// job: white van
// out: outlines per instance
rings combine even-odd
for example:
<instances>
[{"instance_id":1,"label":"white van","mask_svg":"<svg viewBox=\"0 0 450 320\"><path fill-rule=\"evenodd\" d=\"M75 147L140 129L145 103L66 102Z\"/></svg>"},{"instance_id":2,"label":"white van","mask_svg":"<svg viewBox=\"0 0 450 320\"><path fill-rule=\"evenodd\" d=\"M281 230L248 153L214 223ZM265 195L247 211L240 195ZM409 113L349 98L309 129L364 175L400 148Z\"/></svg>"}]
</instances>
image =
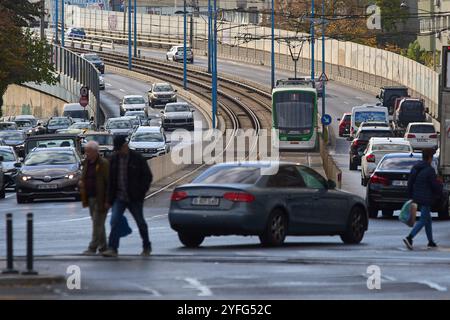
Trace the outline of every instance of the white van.
<instances>
[{"instance_id":1,"label":"white van","mask_svg":"<svg viewBox=\"0 0 450 320\"><path fill-rule=\"evenodd\" d=\"M383 122L389 124L389 115L387 107L380 106L366 105L356 106L352 108L352 112L350 130L350 136L353 137L357 132L361 123L366 122Z\"/></svg>"},{"instance_id":2,"label":"white van","mask_svg":"<svg viewBox=\"0 0 450 320\"><path fill-rule=\"evenodd\" d=\"M89 121L90 118L89 113L87 107L86 108L82 107L79 103L71 103L67 104L64 104L63 111L63 116L72 118L74 122L80 122Z\"/></svg>"}]
</instances>

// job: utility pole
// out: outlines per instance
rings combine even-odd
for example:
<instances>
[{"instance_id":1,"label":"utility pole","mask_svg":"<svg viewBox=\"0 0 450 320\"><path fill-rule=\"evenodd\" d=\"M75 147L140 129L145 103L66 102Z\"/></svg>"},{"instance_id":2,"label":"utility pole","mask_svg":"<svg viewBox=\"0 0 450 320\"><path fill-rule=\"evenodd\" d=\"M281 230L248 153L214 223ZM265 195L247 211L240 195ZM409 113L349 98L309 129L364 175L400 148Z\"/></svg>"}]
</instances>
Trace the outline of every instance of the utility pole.
<instances>
[{"instance_id":1,"label":"utility pole","mask_svg":"<svg viewBox=\"0 0 450 320\"><path fill-rule=\"evenodd\" d=\"M273 89L275 86L275 38L274 31L275 27L274 14L274 1L276 0L271 0L271 88Z\"/></svg>"},{"instance_id":2,"label":"utility pole","mask_svg":"<svg viewBox=\"0 0 450 320\"><path fill-rule=\"evenodd\" d=\"M213 12L214 10L213 33L213 42L212 49L213 53L212 65L212 126L214 130L216 127L217 100L217 0L214 0L214 5Z\"/></svg>"},{"instance_id":3,"label":"utility pole","mask_svg":"<svg viewBox=\"0 0 450 320\"><path fill-rule=\"evenodd\" d=\"M136 59L137 55L137 2L138 1L134 0L134 56Z\"/></svg>"},{"instance_id":4,"label":"utility pole","mask_svg":"<svg viewBox=\"0 0 450 320\"><path fill-rule=\"evenodd\" d=\"M312 0L311 17L310 30L311 28L311 80L313 80L314 82L315 76L315 59L314 61L315 53L315 39L314 34L315 30L314 25L315 9L314 4L314 0Z\"/></svg>"},{"instance_id":5,"label":"utility pole","mask_svg":"<svg viewBox=\"0 0 450 320\"><path fill-rule=\"evenodd\" d=\"M325 13L325 0L322 0L322 51L322 75L325 75L326 62L325 61L325 19L324 21ZM325 78L324 80L322 76L322 91L323 89L322 96L322 115L326 115L325 104L326 94L325 90L326 84Z\"/></svg>"},{"instance_id":6,"label":"utility pole","mask_svg":"<svg viewBox=\"0 0 450 320\"><path fill-rule=\"evenodd\" d=\"M208 0L208 73L211 73L212 65L212 40L212 10L211 1L213 0Z\"/></svg>"},{"instance_id":7,"label":"utility pole","mask_svg":"<svg viewBox=\"0 0 450 320\"><path fill-rule=\"evenodd\" d=\"M132 28L131 21L131 0L128 0L128 70L131 70L132 68L132 53L131 40L132 42L131 35L131 26Z\"/></svg>"},{"instance_id":8,"label":"utility pole","mask_svg":"<svg viewBox=\"0 0 450 320\"><path fill-rule=\"evenodd\" d=\"M58 45L58 32L59 14L59 1L57 0L55 0L55 44Z\"/></svg>"},{"instance_id":9,"label":"utility pole","mask_svg":"<svg viewBox=\"0 0 450 320\"><path fill-rule=\"evenodd\" d=\"M186 0L184 0L183 21L184 30L183 35L183 87L186 91L187 87L187 42L187 15L186 8L187 10L186 4Z\"/></svg>"}]
</instances>

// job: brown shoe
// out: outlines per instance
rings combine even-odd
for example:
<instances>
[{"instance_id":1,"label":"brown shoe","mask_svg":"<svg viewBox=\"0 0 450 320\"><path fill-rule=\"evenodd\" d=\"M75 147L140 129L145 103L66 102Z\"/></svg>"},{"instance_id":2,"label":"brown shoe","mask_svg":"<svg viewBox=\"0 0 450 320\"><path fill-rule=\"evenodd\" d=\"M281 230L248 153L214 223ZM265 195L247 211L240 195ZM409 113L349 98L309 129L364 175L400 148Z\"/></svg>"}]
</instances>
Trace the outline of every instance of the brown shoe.
<instances>
[{"instance_id":1,"label":"brown shoe","mask_svg":"<svg viewBox=\"0 0 450 320\"><path fill-rule=\"evenodd\" d=\"M89 256L94 256L96 255L96 251L89 249L85 250L82 254L82 255Z\"/></svg>"}]
</instances>

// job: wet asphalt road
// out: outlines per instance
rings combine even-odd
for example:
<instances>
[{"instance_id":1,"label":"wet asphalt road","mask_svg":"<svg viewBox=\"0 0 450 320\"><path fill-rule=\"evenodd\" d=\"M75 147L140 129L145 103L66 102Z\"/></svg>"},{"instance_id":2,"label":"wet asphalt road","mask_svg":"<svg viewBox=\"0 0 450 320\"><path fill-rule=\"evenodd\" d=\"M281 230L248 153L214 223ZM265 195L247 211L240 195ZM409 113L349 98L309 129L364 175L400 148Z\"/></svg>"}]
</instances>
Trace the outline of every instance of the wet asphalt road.
<instances>
[{"instance_id":1,"label":"wet asphalt road","mask_svg":"<svg viewBox=\"0 0 450 320\"><path fill-rule=\"evenodd\" d=\"M12 192L7 194L7 199L0 201L0 213L14 212L15 250L18 255L25 255L25 214L32 211L35 215L35 252L37 256L36 267L40 272L65 275L67 266L77 264L82 270L82 289L73 291L61 286L26 289L22 288L6 289L0 286L0 297L59 298L140 298L211 299L220 298L253 299L342 299L428 298L449 299L450 277L450 221L434 221L435 240L441 245L437 250L427 250L424 232L416 238L416 251L407 251L400 240L410 230L395 219L370 220L368 231L361 245L344 245L338 237L288 237L286 245L280 248L261 248L257 237L221 237L207 238L200 249L187 249L182 247L175 232L171 230L167 218L169 198L172 189L170 188L145 202L145 216L150 228L150 235L153 245L153 257L146 259L138 257L141 243L136 226L128 214L134 233L121 241L119 260L110 260L100 257L83 257L78 255L87 247L91 230L90 219L87 209L82 209L80 203L69 201L47 201L18 205ZM355 105L374 101L374 97L363 92L331 82L327 92L327 112L331 114L334 120ZM112 113L124 94L145 94L148 86L137 81L107 74L105 79L108 86L102 96L102 102L110 106ZM348 172L348 142L338 137L335 143L334 156L343 171L343 189L364 197L366 193L360 183L359 172ZM269 69L221 61L221 71L267 84L270 80ZM368 290L366 283L368 274L366 268L374 264L381 268L381 290ZM4 218L0 217L0 256L4 256L5 250L4 233L5 227ZM199 56L195 63L204 64L206 60ZM162 52L152 51L152 55L165 56ZM337 125L335 120L332 126L337 133ZM0 259L0 268L4 267L4 261ZM288 76L278 73L277 77ZM109 231L109 218L106 226Z\"/></svg>"}]
</instances>

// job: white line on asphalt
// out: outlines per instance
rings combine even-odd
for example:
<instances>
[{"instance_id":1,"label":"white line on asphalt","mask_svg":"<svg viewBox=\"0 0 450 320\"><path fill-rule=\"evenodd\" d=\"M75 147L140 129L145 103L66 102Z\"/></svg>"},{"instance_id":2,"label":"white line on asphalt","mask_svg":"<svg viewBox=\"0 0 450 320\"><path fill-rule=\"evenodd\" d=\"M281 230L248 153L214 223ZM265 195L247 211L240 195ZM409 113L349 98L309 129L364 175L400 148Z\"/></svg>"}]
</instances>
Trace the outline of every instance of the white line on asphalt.
<instances>
[{"instance_id":1,"label":"white line on asphalt","mask_svg":"<svg viewBox=\"0 0 450 320\"><path fill-rule=\"evenodd\" d=\"M120 91L125 93L126 91L123 89L119 89Z\"/></svg>"},{"instance_id":2,"label":"white line on asphalt","mask_svg":"<svg viewBox=\"0 0 450 320\"><path fill-rule=\"evenodd\" d=\"M447 288L439 285L439 284L430 281L424 280L420 281L417 282L417 283L426 285L432 289L434 289L441 292L446 292L447 290Z\"/></svg>"},{"instance_id":3,"label":"white line on asphalt","mask_svg":"<svg viewBox=\"0 0 450 320\"><path fill-rule=\"evenodd\" d=\"M105 84L107 85L105 86L112 87L112 84L108 83Z\"/></svg>"},{"instance_id":4,"label":"white line on asphalt","mask_svg":"<svg viewBox=\"0 0 450 320\"><path fill-rule=\"evenodd\" d=\"M146 219L144 219L148 221L162 217L165 217L169 215L167 214L163 214L161 215L157 215Z\"/></svg>"},{"instance_id":5,"label":"white line on asphalt","mask_svg":"<svg viewBox=\"0 0 450 320\"><path fill-rule=\"evenodd\" d=\"M158 291L151 288L150 288L133 283L132 285L139 289L140 289L146 292L150 293L154 296L162 297L161 296L161 295Z\"/></svg>"},{"instance_id":6,"label":"white line on asphalt","mask_svg":"<svg viewBox=\"0 0 450 320\"><path fill-rule=\"evenodd\" d=\"M349 105L350 103L346 101L344 101L344 105L345 104Z\"/></svg>"},{"instance_id":7,"label":"white line on asphalt","mask_svg":"<svg viewBox=\"0 0 450 320\"><path fill-rule=\"evenodd\" d=\"M206 286L200 283L200 281L194 278L185 278L184 280L189 283L189 286L183 286L186 288L191 288L195 289L199 291L198 296L211 296L213 295L210 289Z\"/></svg>"}]
</instances>

